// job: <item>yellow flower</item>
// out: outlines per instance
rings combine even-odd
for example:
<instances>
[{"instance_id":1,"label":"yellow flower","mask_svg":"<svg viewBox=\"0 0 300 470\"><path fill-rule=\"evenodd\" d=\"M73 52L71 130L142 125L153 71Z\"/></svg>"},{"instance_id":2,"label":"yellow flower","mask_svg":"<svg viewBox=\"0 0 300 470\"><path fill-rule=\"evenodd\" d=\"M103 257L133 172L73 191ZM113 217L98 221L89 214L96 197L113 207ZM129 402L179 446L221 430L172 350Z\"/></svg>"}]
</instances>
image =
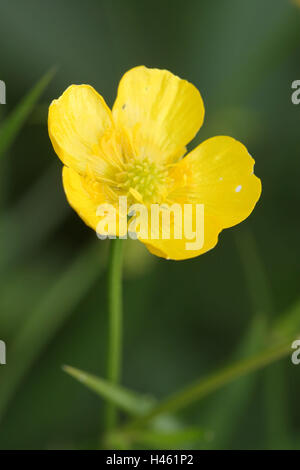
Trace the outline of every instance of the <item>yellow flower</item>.
<instances>
[{"instance_id":1,"label":"yellow flower","mask_svg":"<svg viewBox=\"0 0 300 470\"><path fill-rule=\"evenodd\" d=\"M261 182L253 173L254 161L241 143L230 137L219 136L206 140L185 156L186 146L194 137L202 125L204 117L204 105L199 91L190 83L165 70L149 69L141 65L128 71L120 81L117 97L111 112L101 96L89 85L71 85L59 99L53 101L50 107L48 123L50 139L57 154L63 163L63 185L69 203L87 225L96 230L100 217L97 213L97 207L107 202L117 208L119 196L126 196L129 204L142 203L149 208L153 204L179 204L183 209L185 204L195 205L204 204L204 243L200 249L187 250L185 236L178 240L174 236L174 218L170 218L171 239L165 239L161 236L156 239L140 239L153 254L166 258L179 260L195 257L213 248L222 229L236 225L251 213L261 193ZM116 226L116 235L120 234Z\"/></svg>"}]
</instances>

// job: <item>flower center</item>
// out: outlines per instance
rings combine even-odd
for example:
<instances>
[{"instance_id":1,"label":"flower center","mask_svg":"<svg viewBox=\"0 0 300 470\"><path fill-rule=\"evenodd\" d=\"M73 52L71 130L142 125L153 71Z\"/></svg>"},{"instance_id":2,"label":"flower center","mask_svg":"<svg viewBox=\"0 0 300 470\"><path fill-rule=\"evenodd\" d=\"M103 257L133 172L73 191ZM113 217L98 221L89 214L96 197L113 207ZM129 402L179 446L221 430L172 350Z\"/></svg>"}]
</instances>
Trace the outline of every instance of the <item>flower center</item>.
<instances>
[{"instance_id":1,"label":"flower center","mask_svg":"<svg viewBox=\"0 0 300 470\"><path fill-rule=\"evenodd\" d=\"M165 195L167 179L167 172L166 168L146 158L142 159L135 160L127 163L123 172L118 174L117 177L118 183L121 189L125 191L129 198L133 200L133 202L137 201L143 203L160 203Z\"/></svg>"}]
</instances>

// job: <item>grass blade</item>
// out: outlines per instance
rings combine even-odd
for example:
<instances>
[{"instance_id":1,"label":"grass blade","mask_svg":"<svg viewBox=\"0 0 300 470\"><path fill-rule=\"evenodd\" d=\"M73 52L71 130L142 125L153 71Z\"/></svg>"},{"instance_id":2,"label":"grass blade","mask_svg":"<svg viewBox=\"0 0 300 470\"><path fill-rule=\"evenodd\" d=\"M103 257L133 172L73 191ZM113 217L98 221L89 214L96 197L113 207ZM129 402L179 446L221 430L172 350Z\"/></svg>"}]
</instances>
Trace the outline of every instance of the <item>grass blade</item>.
<instances>
[{"instance_id":1,"label":"grass blade","mask_svg":"<svg viewBox=\"0 0 300 470\"><path fill-rule=\"evenodd\" d=\"M135 432L111 431L105 438L105 445L109 447L119 447L122 442L125 449L133 444L137 444L148 447L172 449L179 445L180 447L208 439L210 434L199 428L181 428L178 422L174 423L172 421L171 426L165 426L165 423L158 420L151 423L156 428ZM117 407L132 416L142 416L155 406L155 400L148 396L142 395L115 384L111 383L106 380L73 367L69 366L63 366L63 370L102 398L112 403Z\"/></svg>"},{"instance_id":2,"label":"grass blade","mask_svg":"<svg viewBox=\"0 0 300 470\"><path fill-rule=\"evenodd\" d=\"M50 71L46 73L28 94L23 98L19 104L5 120L0 127L0 159L9 148L26 120L33 108L35 104L51 80L55 72L55 69L51 69Z\"/></svg>"},{"instance_id":3,"label":"grass blade","mask_svg":"<svg viewBox=\"0 0 300 470\"><path fill-rule=\"evenodd\" d=\"M150 397L141 395L138 394L118 385L113 384L106 380L95 376L73 367L67 366L63 366L63 370L70 375L100 396L111 403L112 403L120 409L134 416L138 416L142 415L151 408L152 408L153 402Z\"/></svg>"}]
</instances>

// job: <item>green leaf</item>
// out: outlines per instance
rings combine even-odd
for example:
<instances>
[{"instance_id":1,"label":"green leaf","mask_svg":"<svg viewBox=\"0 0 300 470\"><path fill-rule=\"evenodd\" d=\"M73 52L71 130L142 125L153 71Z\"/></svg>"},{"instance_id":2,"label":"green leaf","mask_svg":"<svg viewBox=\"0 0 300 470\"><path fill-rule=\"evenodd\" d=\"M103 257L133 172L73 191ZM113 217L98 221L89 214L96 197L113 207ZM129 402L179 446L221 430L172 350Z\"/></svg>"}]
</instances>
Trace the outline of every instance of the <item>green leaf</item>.
<instances>
[{"instance_id":1,"label":"green leaf","mask_svg":"<svg viewBox=\"0 0 300 470\"><path fill-rule=\"evenodd\" d=\"M113 404L118 408L131 416L136 417L143 416L153 408L157 403L156 399L147 395L139 394L119 385L113 384L106 380L73 367L64 365L63 370L105 400ZM169 414L165 414L155 418L151 423L151 432L153 436L162 434L166 441L168 435L179 438L179 434L182 430L182 426L178 419ZM105 437L105 446L109 448L128 448L134 440L136 443L136 433L133 434L120 432L117 430L108 433ZM197 435L198 437L201 431L198 428ZM149 442L152 435L149 430Z\"/></svg>"},{"instance_id":2,"label":"green leaf","mask_svg":"<svg viewBox=\"0 0 300 470\"><path fill-rule=\"evenodd\" d=\"M154 401L149 397L140 395L125 388L118 385L115 385L103 379L70 366L63 366L63 370L100 396L124 411L134 416L139 416L144 414L144 413L152 408Z\"/></svg>"},{"instance_id":3,"label":"green leaf","mask_svg":"<svg viewBox=\"0 0 300 470\"><path fill-rule=\"evenodd\" d=\"M0 387L0 420L21 381L36 359L45 346L51 341L57 331L72 313L74 308L100 276L104 265L99 256L99 243L95 242L83 250L76 259L72 262L49 290L38 306L33 311L25 323L14 338L14 342L10 349L9 360L13 367L7 367L1 370Z\"/></svg>"},{"instance_id":4,"label":"green leaf","mask_svg":"<svg viewBox=\"0 0 300 470\"><path fill-rule=\"evenodd\" d=\"M48 73L46 73L28 94L22 100L19 104L5 120L0 127L0 159L4 153L8 150L21 128L27 118L32 110L35 104L51 80L55 72L55 69L51 69Z\"/></svg>"}]
</instances>

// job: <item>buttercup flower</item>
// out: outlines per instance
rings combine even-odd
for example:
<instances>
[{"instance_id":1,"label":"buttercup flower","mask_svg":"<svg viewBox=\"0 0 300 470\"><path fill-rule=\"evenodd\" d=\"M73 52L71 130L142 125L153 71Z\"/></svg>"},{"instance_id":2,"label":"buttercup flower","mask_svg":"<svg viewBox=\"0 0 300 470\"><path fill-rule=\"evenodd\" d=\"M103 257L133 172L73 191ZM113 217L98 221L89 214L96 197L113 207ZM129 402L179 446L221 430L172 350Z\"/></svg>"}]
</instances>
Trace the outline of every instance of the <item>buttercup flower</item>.
<instances>
[{"instance_id":1,"label":"buttercup flower","mask_svg":"<svg viewBox=\"0 0 300 470\"><path fill-rule=\"evenodd\" d=\"M128 204L141 203L147 208L154 204L167 205L177 204L183 208L187 203L194 207L198 204L204 205L204 238L201 248L192 250L186 249L187 237L174 237L176 229L174 217L170 217L170 231L173 236L168 240L159 235L156 240L149 237L139 238L154 255L177 260L191 258L206 252L216 245L221 230L236 225L249 216L261 194L261 182L253 173L254 161L243 144L230 137L219 136L208 139L186 155L186 146L195 136L203 123L204 115L204 105L199 91L190 83L165 70L149 69L141 65L128 71L121 80L112 112L101 97L90 85L71 85L59 99L53 101L49 110L49 133L54 149L63 163L63 185L69 203L87 225L96 230L101 217L96 211L100 204L113 204L117 211L120 196L127 197ZM117 226L115 235L119 235L119 226ZM150 230L151 220L147 213Z\"/></svg>"}]
</instances>

